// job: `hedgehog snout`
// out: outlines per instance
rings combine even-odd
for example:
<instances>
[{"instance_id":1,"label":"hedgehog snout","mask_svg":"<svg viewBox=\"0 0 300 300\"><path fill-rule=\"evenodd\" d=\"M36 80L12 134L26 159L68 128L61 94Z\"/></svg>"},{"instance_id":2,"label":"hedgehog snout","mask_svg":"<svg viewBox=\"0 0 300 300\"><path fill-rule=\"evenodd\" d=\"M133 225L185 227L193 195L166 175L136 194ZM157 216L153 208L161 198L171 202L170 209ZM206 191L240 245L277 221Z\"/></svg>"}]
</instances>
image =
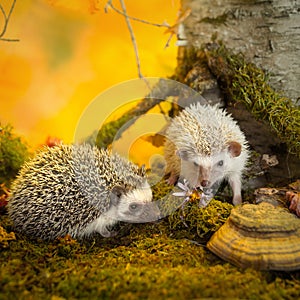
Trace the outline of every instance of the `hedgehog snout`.
<instances>
[{"instance_id":1,"label":"hedgehog snout","mask_svg":"<svg viewBox=\"0 0 300 300\"><path fill-rule=\"evenodd\" d=\"M156 203L153 201L154 202L149 202L144 204L142 213L141 214L137 221L141 223L154 222L155 222L163 218L163 215Z\"/></svg>"},{"instance_id":2,"label":"hedgehog snout","mask_svg":"<svg viewBox=\"0 0 300 300\"><path fill-rule=\"evenodd\" d=\"M210 179L211 173L211 167L209 166L204 166L200 165L199 167L198 174L198 185L201 187L206 187L210 186L211 182L209 179Z\"/></svg>"},{"instance_id":3,"label":"hedgehog snout","mask_svg":"<svg viewBox=\"0 0 300 300\"><path fill-rule=\"evenodd\" d=\"M210 185L210 181L206 180L202 180L200 184L201 184L202 187L206 187Z\"/></svg>"},{"instance_id":4,"label":"hedgehog snout","mask_svg":"<svg viewBox=\"0 0 300 300\"><path fill-rule=\"evenodd\" d=\"M159 208L155 202L141 202L125 203L128 201L123 201L123 204L121 201L118 211L117 216L118 220L126 222L135 223L140 223L153 222L159 220L161 217L161 212Z\"/></svg>"}]
</instances>

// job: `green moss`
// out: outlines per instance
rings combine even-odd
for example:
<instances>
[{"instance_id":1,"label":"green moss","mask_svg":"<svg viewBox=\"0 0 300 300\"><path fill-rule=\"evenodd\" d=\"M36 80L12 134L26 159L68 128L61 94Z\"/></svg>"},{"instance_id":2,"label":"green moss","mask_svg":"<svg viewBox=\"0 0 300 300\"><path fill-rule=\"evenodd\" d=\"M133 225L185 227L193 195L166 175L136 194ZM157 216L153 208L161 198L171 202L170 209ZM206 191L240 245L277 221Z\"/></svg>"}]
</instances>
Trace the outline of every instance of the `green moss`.
<instances>
[{"instance_id":1,"label":"green moss","mask_svg":"<svg viewBox=\"0 0 300 300\"><path fill-rule=\"evenodd\" d=\"M214 232L216 232L225 222L229 216L233 206L231 204L212 199L208 205L204 208L200 208L197 200L188 202L183 209L179 209L168 217L170 228L174 231L176 236L184 237L185 235L191 239L198 240L203 243L207 242Z\"/></svg>"},{"instance_id":2,"label":"green moss","mask_svg":"<svg viewBox=\"0 0 300 300\"><path fill-rule=\"evenodd\" d=\"M233 206L231 204L213 199L210 202L206 207L202 208L199 207L199 201L200 199L195 196L190 196L190 200L184 205L181 205L185 197L176 197L171 194L180 191L178 188L168 185L165 180L161 180L152 187L153 196L154 200L161 200L160 208L164 215L168 216L167 219L168 228L174 237L179 238L187 238L205 243L212 235L215 232L222 226L229 216ZM180 207L176 210L174 208L176 207Z\"/></svg>"},{"instance_id":3,"label":"green moss","mask_svg":"<svg viewBox=\"0 0 300 300\"><path fill-rule=\"evenodd\" d=\"M161 179L163 180L160 180L153 185L151 187L153 195L153 199L155 200L159 200L161 199L170 193L174 188L174 186L167 184L166 180L165 179ZM149 181L151 184L151 177Z\"/></svg>"},{"instance_id":4,"label":"green moss","mask_svg":"<svg viewBox=\"0 0 300 300\"><path fill-rule=\"evenodd\" d=\"M1 251L0 260L0 299L140 299L177 299L212 298L283 299L291 299L299 297L300 279L300 272L289 273L260 272L252 269L242 270L222 261L205 248L205 240L224 223L230 212L232 206L213 199L206 208L198 208L198 201L188 202L182 212L180 209L158 223L134 224L119 224L119 234L112 238L103 238L97 235L82 241L76 241L68 236L51 242L31 240L16 233L16 240L10 242L7 248ZM161 179L153 188L154 198L158 200L169 194L172 188ZM12 224L4 213L0 218L0 223L9 233L12 229ZM184 213L184 220L180 219ZM186 228L183 221L189 226Z\"/></svg>"},{"instance_id":5,"label":"green moss","mask_svg":"<svg viewBox=\"0 0 300 300\"><path fill-rule=\"evenodd\" d=\"M7 242L14 240L15 240L15 236L14 232L8 233L6 231L1 225L0 227L0 249L3 248L4 248L8 247L9 243Z\"/></svg>"},{"instance_id":6,"label":"green moss","mask_svg":"<svg viewBox=\"0 0 300 300\"><path fill-rule=\"evenodd\" d=\"M145 224L129 225L130 229L128 233L111 239L95 238L81 242L75 241L67 237L50 243L46 243L42 241L32 241L17 234L17 241L11 241L8 248L2 250L0 257L0 299L150 299L190 299L197 298L254 299L296 299L300 294L300 272L288 273L260 272L252 269L242 270L220 260L207 250L205 246L200 246L186 239L173 239L173 230L169 231L167 220L156 224ZM1 215L0 222L7 231L11 230L11 225L6 215Z\"/></svg>"},{"instance_id":7,"label":"green moss","mask_svg":"<svg viewBox=\"0 0 300 300\"><path fill-rule=\"evenodd\" d=\"M98 132L96 140L96 145L100 148L105 148L109 146L112 143L114 139L117 139L117 134L121 127L125 124L129 127L129 126L133 123L129 121L134 118L134 114L130 111L118 119L114 121L112 121L106 124L105 123L99 132Z\"/></svg>"},{"instance_id":8,"label":"green moss","mask_svg":"<svg viewBox=\"0 0 300 300\"><path fill-rule=\"evenodd\" d=\"M17 174L20 168L29 155L27 146L22 139L13 133L13 128L11 125L7 125L0 128L0 183L4 183L7 187Z\"/></svg>"}]
</instances>

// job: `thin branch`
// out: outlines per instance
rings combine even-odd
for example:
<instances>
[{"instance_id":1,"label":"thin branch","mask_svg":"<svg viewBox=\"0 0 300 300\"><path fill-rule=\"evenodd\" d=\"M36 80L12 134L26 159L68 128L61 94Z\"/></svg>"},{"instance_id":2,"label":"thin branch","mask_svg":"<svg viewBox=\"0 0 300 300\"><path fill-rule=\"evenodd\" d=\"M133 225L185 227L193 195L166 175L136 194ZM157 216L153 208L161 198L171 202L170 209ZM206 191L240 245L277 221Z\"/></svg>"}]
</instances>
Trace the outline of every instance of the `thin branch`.
<instances>
[{"instance_id":1,"label":"thin branch","mask_svg":"<svg viewBox=\"0 0 300 300\"><path fill-rule=\"evenodd\" d=\"M166 33L170 33L170 36L165 46L166 49L168 47L171 40L173 36L173 35L177 35L178 37L180 25L181 24L183 23L185 19L187 19L191 13L192 10L189 8L188 8L183 11L181 11L177 19L175 24L174 25L169 27L165 32Z\"/></svg>"},{"instance_id":2,"label":"thin branch","mask_svg":"<svg viewBox=\"0 0 300 300\"><path fill-rule=\"evenodd\" d=\"M0 41L11 42L18 42L21 40L17 39L5 38L1 38L0 36Z\"/></svg>"},{"instance_id":3,"label":"thin branch","mask_svg":"<svg viewBox=\"0 0 300 300\"><path fill-rule=\"evenodd\" d=\"M144 80L149 89L151 89L149 82L146 79L142 74L141 71L141 67L138 49L134 33L130 22L130 18L128 17L125 4L123 0L119 0L123 11L126 22L131 38L134 49L135 54L138 73L139 78Z\"/></svg>"},{"instance_id":4,"label":"thin branch","mask_svg":"<svg viewBox=\"0 0 300 300\"><path fill-rule=\"evenodd\" d=\"M106 13L108 13L108 8L111 7L112 3L112 0L108 0L104 7L105 14Z\"/></svg>"},{"instance_id":5,"label":"thin branch","mask_svg":"<svg viewBox=\"0 0 300 300\"><path fill-rule=\"evenodd\" d=\"M171 26L167 23L165 22L161 24L157 23L155 23L141 19L135 17L129 16L124 11L124 10L122 11L117 8L112 4L112 0L110 0L106 3L105 8L104 7L106 14L108 11L108 7L110 7L116 12L131 20L135 21L149 25L159 27L165 27L169 29ZM123 10L123 7L122 8Z\"/></svg>"},{"instance_id":6,"label":"thin branch","mask_svg":"<svg viewBox=\"0 0 300 300\"><path fill-rule=\"evenodd\" d=\"M15 6L16 2L16 0L13 0L12 3L11 7L9 11L8 15L6 15L5 11L2 5L0 3L0 9L3 15L4 19L4 25L1 33L0 34L0 40L4 41L13 42L19 41L19 39L17 39L3 38L4 34L5 35L10 18Z\"/></svg>"},{"instance_id":7,"label":"thin branch","mask_svg":"<svg viewBox=\"0 0 300 300\"><path fill-rule=\"evenodd\" d=\"M4 24L2 32L0 34L0 38L5 34L7 26L7 17L5 11L0 3L0 9L3 15L4 19Z\"/></svg>"},{"instance_id":8,"label":"thin branch","mask_svg":"<svg viewBox=\"0 0 300 300\"><path fill-rule=\"evenodd\" d=\"M124 2L123 0L119 0L122 7L122 8L127 25L128 29L130 33L131 38L134 49L138 71L139 78L143 78L143 76L141 72L141 69L139 56L138 49L134 33L131 25L130 20L128 16L126 11L126 7Z\"/></svg>"}]
</instances>

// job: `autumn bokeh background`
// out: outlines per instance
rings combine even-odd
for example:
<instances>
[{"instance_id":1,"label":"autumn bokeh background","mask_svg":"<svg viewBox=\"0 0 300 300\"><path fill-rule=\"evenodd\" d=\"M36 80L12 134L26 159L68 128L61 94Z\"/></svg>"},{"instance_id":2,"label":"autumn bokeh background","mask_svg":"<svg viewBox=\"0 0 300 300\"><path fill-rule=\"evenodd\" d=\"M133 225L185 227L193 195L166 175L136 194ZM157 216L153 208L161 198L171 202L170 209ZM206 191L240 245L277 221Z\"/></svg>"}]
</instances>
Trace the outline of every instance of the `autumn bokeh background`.
<instances>
[{"instance_id":1,"label":"autumn bokeh background","mask_svg":"<svg viewBox=\"0 0 300 300\"><path fill-rule=\"evenodd\" d=\"M24 137L31 146L35 147L44 143L48 136L54 136L60 138L67 143L73 142L74 134L79 119L83 112L92 100L99 94L115 85L138 77L134 51L124 17L110 9L107 14L103 11L107 1L87 0L74 1L62 0L17 0L5 34L5 38L19 39L19 42L10 42L0 41L0 120L2 124L11 123L14 127L16 132ZM166 29L131 21L136 39L140 57L143 76L165 77L173 74L176 63L176 37L171 40L169 47L165 48L169 35L164 33ZM166 22L171 25L175 24L179 9L179 0L153 0L149 1L125 0L128 15L160 24ZM12 0L0 0L4 10L8 12L12 4ZM115 0L114 5L120 8L119 1ZM4 25L3 17L0 21L1 29Z\"/></svg>"}]
</instances>

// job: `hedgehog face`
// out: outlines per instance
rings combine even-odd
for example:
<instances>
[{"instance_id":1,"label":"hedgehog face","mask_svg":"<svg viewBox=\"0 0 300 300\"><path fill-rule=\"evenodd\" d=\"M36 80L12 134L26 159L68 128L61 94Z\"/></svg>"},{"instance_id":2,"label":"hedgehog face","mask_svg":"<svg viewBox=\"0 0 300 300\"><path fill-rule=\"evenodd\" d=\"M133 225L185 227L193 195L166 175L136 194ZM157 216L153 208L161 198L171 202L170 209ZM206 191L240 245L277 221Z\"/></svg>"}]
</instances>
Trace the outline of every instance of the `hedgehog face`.
<instances>
[{"instance_id":1,"label":"hedgehog face","mask_svg":"<svg viewBox=\"0 0 300 300\"><path fill-rule=\"evenodd\" d=\"M228 164L230 159L230 155L228 151L224 151L215 155L205 156L193 155L186 153L181 153L181 171L180 176L187 179L191 186L196 187L209 188L215 183L222 180L227 176Z\"/></svg>"},{"instance_id":2,"label":"hedgehog face","mask_svg":"<svg viewBox=\"0 0 300 300\"><path fill-rule=\"evenodd\" d=\"M156 221L160 218L160 211L158 207L155 202L152 202L152 192L149 184L146 182L134 189L127 192L123 190L119 190L116 194L116 189L112 190L111 199L111 206L109 210L106 214L111 218L121 221L133 223L140 223Z\"/></svg>"}]
</instances>

